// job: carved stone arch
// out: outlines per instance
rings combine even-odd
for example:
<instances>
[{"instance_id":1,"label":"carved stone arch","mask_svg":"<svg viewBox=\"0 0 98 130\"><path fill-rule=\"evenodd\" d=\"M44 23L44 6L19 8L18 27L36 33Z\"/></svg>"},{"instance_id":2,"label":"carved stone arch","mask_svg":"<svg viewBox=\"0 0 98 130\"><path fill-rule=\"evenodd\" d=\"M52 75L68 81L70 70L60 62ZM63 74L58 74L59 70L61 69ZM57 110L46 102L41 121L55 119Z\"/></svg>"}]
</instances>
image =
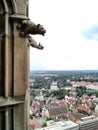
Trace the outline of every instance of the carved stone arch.
<instances>
[{"instance_id":1,"label":"carved stone arch","mask_svg":"<svg viewBox=\"0 0 98 130\"><path fill-rule=\"evenodd\" d=\"M13 13L16 14L17 12L17 8L16 1L15 0L11 0L13 9Z\"/></svg>"},{"instance_id":2,"label":"carved stone arch","mask_svg":"<svg viewBox=\"0 0 98 130\"><path fill-rule=\"evenodd\" d=\"M4 25L5 21L5 13L7 10L8 12L7 7L3 1L0 1L0 37L4 35L5 31L5 23Z\"/></svg>"},{"instance_id":3,"label":"carved stone arch","mask_svg":"<svg viewBox=\"0 0 98 130\"><path fill-rule=\"evenodd\" d=\"M7 13L8 11L10 15L17 13L16 3L15 0L5 0L6 4L8 8L8 9Z\"/></svg>"},{"instance_id":4,"label":"carved stone arch","mask_svg":"<svg viewBox=\"0 0 98 130\"><path fill-rule=\"evenodd\" d=\"M3 10L5 11L3 12L8 12L9 8L8 10L8 4L7 6L6 0L0 0L0 5L1 5Z\"/></svg>"},{"instance_id":5,"label":"carved stone arch","mask_svg":"<svg viewBox=\"0 0 98 130\"><path fill-rule=\"evenodd\" d=\"M13 14L17 13L17 8L15 0L0 0L0 5L3 7L4 11L4 12L8 13L9 11L10 15L12 13ZM10 12L10 10L11 10L11 11Z\"/></svg>"},{"instance_id":6,"label":"carved stone arch","mask_svg":"<svg viewBox=\"0 0 98 130\"><path fill-rule=\"evenodd\" d=\"M17 8L16 1L14 0L6 0L7 2L7 4L9 8L9 13L10 15L18 13L17 12Z\"/></svg>"},{"instance_id":7,"label":"carved stone arch","mask_svg":"<svg viewBox=\"0 0 98 130\"><path fill-rule=\"evenodd\" d=\"M5 43L4 45L5 41L4 35L5 33L5 12L8 12L7 4L6 4L5 0L1 0L0 3L0 96L4 96L4 64L5 60L4 62L4 57L5 49L4 51Z\"/></svg>"},{"instance_id":8,"label":"carved stone arch","mask_svg":"<svg viewBox=\"0 0 98 130\"><path fill-rule=\"evenodd\" d=\"M2 2L0 2L0 14L3 14L4 12L4 8Z\"/></svg>"}]
</instances>

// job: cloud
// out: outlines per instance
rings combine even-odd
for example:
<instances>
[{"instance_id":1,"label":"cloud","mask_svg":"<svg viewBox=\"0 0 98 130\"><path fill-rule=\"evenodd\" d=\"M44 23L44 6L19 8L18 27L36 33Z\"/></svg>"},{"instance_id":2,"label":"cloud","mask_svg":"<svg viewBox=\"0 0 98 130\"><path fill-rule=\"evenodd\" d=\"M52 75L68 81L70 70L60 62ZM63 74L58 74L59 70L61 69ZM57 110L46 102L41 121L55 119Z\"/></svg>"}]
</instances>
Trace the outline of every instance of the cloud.
<instances>
[{"instance_id":1,"label":"cloud","mask_svg":"<svg viewBox=\"0 0 98 130\"><path fill-rule=\"evenodd\" d=\"M98 23L86 29L81 32L82 36L86 37L88 39L94 40L98 41Z\"/></svg>"},{"instance_id":2,"label":"cloud","mask_svg":"<svg viewBox=\"0 0 98 130\"><path fill-rule=\"evenodd\" d=\"M98 54L98 14L97 16L98 9L97 4L98 0L73 0L75 1L70 0L68 1L62 0L62 2L59 0L53 0L55 1L49 0L41 0L43 1L37 0L30 0L30 9L29 7L30 13L30 18L33 22L42 24L44 26L47 31L45 37L39 36L40 35L34 36L33 36L36 41L41 43L44 47L44 50L38 50L34 48L30 49L30 70L49 69L94 69L98 68L97 56ZM32 9L32 5L34 5L33 7Z\"/></svg>"}]
</instances>

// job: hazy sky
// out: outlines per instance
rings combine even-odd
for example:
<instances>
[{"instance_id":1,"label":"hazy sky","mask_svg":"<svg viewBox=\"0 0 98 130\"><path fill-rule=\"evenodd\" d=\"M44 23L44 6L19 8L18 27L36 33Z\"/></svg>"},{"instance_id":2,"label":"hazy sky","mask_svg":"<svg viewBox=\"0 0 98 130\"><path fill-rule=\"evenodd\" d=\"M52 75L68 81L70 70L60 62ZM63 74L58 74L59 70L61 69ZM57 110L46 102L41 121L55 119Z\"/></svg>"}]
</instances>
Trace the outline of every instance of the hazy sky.
<instances>
[{"instance_id":1,"label":"hazy sky","mask_svg":"<svg viewBox=\"0 0 98 130\"><path fill-rule=\"evenodd\" d=\"M92 69L98 69L98 39L98 0L29 0L29 16L31 20L37 24L39 23L43 25L47 31L45 36L44 37L39 35L33 36L32 36L38 43L41 42L44 47L44 50L38 50L34 48L30 48L30 69L33 70L43 70L47 69L54 70L74 70L87 69L85 70Z\"/></svg>"}]
</instances>

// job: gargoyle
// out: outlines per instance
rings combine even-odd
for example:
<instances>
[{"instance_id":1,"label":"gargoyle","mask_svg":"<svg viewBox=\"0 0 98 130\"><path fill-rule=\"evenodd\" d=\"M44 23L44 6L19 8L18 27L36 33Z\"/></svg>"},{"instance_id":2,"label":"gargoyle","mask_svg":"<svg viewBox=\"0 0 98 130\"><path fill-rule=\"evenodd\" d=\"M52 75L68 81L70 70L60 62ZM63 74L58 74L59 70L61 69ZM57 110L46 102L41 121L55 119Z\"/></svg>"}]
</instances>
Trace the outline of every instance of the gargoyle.
<instances>
[{"instance_id":1,"label":"gargoyle","mask_svg":"<svg viewBox=\"0 0 98 130\"><path fill-rule=\"evenodd\" d=\"M44 36L46 32L46 31L42 25L38 24L37 25L29 20L23 20L21 24L17 26L17 29L21 32L18 34L22 37L27 35L30 34L34 35L39 34Z\"/></svg>"},{"instance_id":2,"label":"gargoyle","mask_svg":"<svg viewBox=\"0 0 98 130\"><path fill-rule=\"evenodd\" d=\"M37 42L29 35L27 36L28 40L28 46L31 46L38 49L42 49L41 50L45 48L39 43L38 45Z\"/></svg>"}]
</instances>

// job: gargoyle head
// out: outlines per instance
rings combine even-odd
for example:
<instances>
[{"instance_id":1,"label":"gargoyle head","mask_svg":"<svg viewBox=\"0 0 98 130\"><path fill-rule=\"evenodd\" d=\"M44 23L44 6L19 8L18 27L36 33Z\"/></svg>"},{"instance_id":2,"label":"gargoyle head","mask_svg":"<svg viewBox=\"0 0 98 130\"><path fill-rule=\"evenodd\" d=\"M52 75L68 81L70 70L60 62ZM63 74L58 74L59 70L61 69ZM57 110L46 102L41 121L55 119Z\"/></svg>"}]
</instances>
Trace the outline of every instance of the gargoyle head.
<instances>
[{"instance_id":1,"label":"gargoyle head","mask_svg":"<svg viewBox=\"0 0 98 130\"><path fill-rule=\"evenodd\" d=\"M39 34L44 36L46 32L46 31L42 25L38 24L37 25L37 29L36 30L38 33Z\"/></svg>"},{"instance_id":2,"label":"gargoyle head","mask_svg":"<svg viewBox=\"0 0 98 130\"><path fill-rule=\"evenodd\" d=\"M43 50L45 48L39 43L40 44L35 44L29 43L29 45L33 47L38 49Z\"/></svg>"},{"instance_id":3,"label":"gargoyle head","mask_svg":"<svg viewBox=\"0 0 98 130\"><path fill-rule=\"evenodd\" d=\"M39 49L43 50L44 48L39 42L37 49Z\"/></svg>"},{"instance_id":4,"label":"gargoyle head","mask_svg":"<svg viewBox=\"0 0 98 130\"><path fill-rule=\"evenodd\" d=\"M44 36L46 32L46 31L42 25L38 24L37 25L31 21L29 20L23 20L22 23L17 26L17 28L20 32L19 33L20 37L21 35L22 37L27 35L30 34L34 35L39 34Z\"/></svg>"}]
</instances>

